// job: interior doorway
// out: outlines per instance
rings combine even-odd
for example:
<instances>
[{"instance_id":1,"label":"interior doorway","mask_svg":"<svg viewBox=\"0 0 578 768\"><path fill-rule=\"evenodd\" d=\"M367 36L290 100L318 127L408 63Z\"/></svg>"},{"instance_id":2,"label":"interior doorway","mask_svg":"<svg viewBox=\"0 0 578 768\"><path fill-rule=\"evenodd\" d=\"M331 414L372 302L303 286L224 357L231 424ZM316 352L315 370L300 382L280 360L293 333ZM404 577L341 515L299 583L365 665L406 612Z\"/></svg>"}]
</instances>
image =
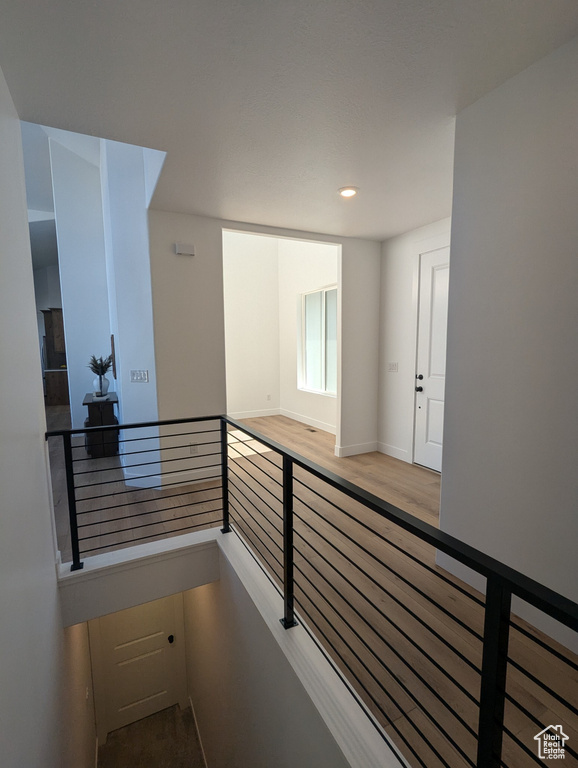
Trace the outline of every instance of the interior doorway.
<instances>
[{"instance_id":1,"label":"interior doorway","mask_svg":"<svg viewBox=\"0 0 578 768\"><path fill-rule=\"evenodd\" d=\"M341 334L339 268L341 245L226 230L223 234L223 263L227 404L227 413L235 419L282 415L331 434L336 435L340 402L339 377ZM317 377L305 376L306 364L314 360L320 371Z\"/></svg>"}]
</instances>

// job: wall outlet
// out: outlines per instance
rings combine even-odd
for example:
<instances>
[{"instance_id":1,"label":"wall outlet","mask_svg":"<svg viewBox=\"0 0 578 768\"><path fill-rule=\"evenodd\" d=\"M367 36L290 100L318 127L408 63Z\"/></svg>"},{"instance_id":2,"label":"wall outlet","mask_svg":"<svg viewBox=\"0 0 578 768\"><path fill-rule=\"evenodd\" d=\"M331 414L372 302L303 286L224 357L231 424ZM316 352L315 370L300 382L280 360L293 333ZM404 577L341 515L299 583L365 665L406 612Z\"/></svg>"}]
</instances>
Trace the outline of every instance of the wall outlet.
<instances>
[{"instance_id":1,"label":"wall outlet","mask_svg":"<svg viewBox=\"0 0 578 768\"><path fill-rule=\"evenodd\" d=\"M271 401L271 395L269 394L266 395L266 400L269 401Z\"/></svg>"},{"instance_id":2,"label":"wall outlet","mask_svg":"<svg viewBox=\"0 0 578 768\"><path fill-rule=\"evenodd\" d=\"M393 372L397 373L398 371L398 363L396 362L388 362L387 365L387 372Z\"/></svg>"},{"instance_id":3,"label":"wall outlet","mask_svg":"<svg viewBox=\"0 0 578 768\"><path fill-rule=\"evenodd\" d=\"M148 370L130 370L130 379L131 383L148 383L149 379L149 374Z\"/></svg>"}]
</instances>

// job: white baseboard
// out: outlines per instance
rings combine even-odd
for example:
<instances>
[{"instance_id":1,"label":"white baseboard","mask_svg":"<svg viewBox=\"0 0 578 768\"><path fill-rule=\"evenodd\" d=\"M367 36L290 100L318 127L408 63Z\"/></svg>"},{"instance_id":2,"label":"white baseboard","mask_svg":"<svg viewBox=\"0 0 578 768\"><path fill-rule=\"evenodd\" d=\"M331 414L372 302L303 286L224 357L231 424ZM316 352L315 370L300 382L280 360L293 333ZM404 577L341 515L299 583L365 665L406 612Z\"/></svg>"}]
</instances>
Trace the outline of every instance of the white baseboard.
<instances>
[{"instance_id":1,"label":"white baseboard","mask_svg":"<svg viewBox=\"0 0 578 768\"><path fill-rule=\"evenodd\" d=\"M96 737L95 742L96 746L95 747L95 768L98 768L98 752L99 746L98 737Z\"/></svg>"},{"instance_id":2,"label":"white baseboard","mask_svg":"<svg viewBox=\"0 0 578 768\"><path fill-rule=\"evenodd\" d=\"M204 762L205 768L208 768L208 765L203 745L200 731L198 727L198 723L194 707L190 694L188 698L196 728L200 746L203 760Z\"/></svg>"},{"instance_id":3,"label":"white baseboard","mask_svg":"<svg viewBox=\"0 0 578 768\"><path fill-rule=\"evenodd\" d=\"M258 418L268 416L280 415L280 409L265 409L263 410L246 411L238 412L232 412L227 414L230 418L238 420L253 418Z\"/></svg>"},{"instance_id":4,"label":"white baseboard","mask_svg":"<svg viewBox=\"0 0 578 768\"><path fill-rule=\"evenodd\" d=\"M357 455L370 452L375 452L378 446L377 442L368 443L345 446L335 446L335 455L338 457L345 457Z\"/></svg>"},{"instance_id":5,"label":"white baseboard","mask_svg":"<svg viewBox=\"0 0 578 768\"><path fill-rule=\"evenodd\" d=\"M327 423L296 413L284 409L280 409L279 413L283 416L308 425L329 433L332 434L336 434L336 429L335 425Z\"/></svg>"},{"instance_id":6,"label":"white baseboard","mask_svg":"<svg viewBox=\"0 0 578 768\"><path fill-rule=\"evenodd\" d=\"M398 459L404 461L408 463L412 463L411 455L409 451L397 447L386 443L378 442L377 445L377 450L384 454Z\"/></svg>"}]
</instances>

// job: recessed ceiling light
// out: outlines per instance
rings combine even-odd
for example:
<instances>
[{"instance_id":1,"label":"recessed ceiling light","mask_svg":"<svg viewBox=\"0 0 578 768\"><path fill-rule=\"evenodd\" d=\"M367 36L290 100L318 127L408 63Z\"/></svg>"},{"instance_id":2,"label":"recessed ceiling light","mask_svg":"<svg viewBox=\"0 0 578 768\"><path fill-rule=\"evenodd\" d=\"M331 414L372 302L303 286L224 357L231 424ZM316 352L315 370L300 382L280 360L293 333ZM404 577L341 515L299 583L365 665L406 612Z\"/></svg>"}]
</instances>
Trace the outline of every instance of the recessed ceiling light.
<instances>
[{"instance_id":1,"label":"recessed ceiling light","mask_svg":"<svg viewBox=\"0 0 578 768\"><path fill-rule=\"evenodd\" d=\"M358 188L353 186L347 186L339 189L339 193L342 197L346 198L350 198L356 195L358 191Z\"/></svg>"}]
</instances>

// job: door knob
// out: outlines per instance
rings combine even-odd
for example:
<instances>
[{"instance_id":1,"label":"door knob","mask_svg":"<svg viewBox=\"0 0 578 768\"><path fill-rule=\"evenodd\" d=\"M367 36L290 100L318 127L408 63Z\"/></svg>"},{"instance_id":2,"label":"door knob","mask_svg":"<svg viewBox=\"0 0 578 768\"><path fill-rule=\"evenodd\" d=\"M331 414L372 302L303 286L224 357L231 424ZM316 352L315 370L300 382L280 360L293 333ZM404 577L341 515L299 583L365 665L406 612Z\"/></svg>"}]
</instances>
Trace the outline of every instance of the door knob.
<instances>
[{"instance_id":1,"label":"door knob","mask_svg":"<svg viewBox=\"0 0 578 768\"><path fill-rule=\"evenodd\" d=\"M416 392L423 392L423 387L421 386L416 386L415 389Z\"/></svg>"},{"instance_id":2,"label":"door knob","mask_svg":"<svg viewBox=\"0 0 578 768\"><path fill-rule=\"evenodd\" d=\"M422 374L418 374L417 376L416 374L416 379L421 380L423 380L423 376Z\"/></svg>"}]
</instances>

